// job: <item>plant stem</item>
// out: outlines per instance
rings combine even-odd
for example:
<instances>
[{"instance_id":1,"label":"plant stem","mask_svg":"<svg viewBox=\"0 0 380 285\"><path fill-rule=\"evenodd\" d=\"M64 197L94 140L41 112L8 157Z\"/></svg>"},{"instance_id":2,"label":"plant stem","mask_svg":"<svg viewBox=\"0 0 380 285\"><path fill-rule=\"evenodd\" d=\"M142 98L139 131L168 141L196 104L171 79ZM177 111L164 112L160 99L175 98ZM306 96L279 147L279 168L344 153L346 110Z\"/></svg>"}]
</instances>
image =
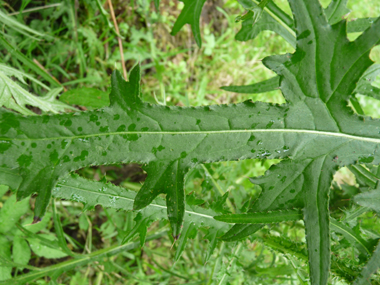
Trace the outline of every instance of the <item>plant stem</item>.
<instances>
[{"instance_id":1,"label":"plant stem","mask_svg":"<svg viewBox=\"0 0 380 285\"><path fill-rule=\"evenodd\" d=\"M118 39L119 48L121 59L121 63L123 71L124 78L127 82L128 81L128 77L126 68L125 63L123 49L122 40L118 35L117 39ZM118 26L115 15L113 7L112 2L111 0L108 0L108 6L109 6L112 18L115 28L117 34L120 35Z\"/></svg>"}]
</instances>

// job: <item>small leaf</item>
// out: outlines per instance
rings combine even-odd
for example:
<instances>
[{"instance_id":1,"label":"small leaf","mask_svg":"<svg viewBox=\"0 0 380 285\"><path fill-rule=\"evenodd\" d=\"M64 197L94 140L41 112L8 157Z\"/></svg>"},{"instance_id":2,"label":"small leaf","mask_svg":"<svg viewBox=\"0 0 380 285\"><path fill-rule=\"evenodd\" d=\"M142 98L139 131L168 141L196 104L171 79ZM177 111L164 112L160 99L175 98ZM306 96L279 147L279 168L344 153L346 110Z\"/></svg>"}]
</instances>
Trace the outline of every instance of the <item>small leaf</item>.
<instances>
[{"instance_id":1,"label":"small leaf","mask_svg":"<svg viewBox=\"0 0 380 285\"><path fill-rule=\"evenodd\" d=\"M224 214L229 213L229 211L226 207L226 202L228 198L229 194L228 190L227 192L224 193L223 196L217 198L210 206L210 208L214 210L214 211L218 213L222 213Z\"/></svg>"},{"instance_id":2,"label":"small leaf","mask_svg":"<svg viewBox=\"0 0 380 285\"><path fill-rule=\"evenodd\" d=\"M8 232L14 228L16 224L19 220L29 209L29 203L27 199L24 200L16 203L16 197L17 196L13 195L12 196L8 198L5 202L3 206L0 210L0 233L4 234Z\"/></svg>"},{"instance_id":3,"label":"small leaf","mask_svg":"<svg viewBox=\"0 0 380 285\"><path fill-rule=\"evenodd\" d=\"M31 257L31 251L29 246L25 239L19 236L15 236L13 241L12 252L13 260L14 262L19 264L26 265L28 264Z\"/></svg>"},{"instance_id":4,"label":"small leaf","mask_svg":"<svg viewBox=\"0 0 380 285\"><path fill-rule=\"evenodd\" d=\"M205 202L204 200L196 198L195 194L194 193L190 193L190 194L186 196L186 202L187 204L192 206L193 205L197 206L198 205L204 204Z\"/></svg>"},{"instance_id":5,"label":"small leaf","mask_svg":"<svg viewBox=\"0 0 380 285\"><path fill-rule=\"evenodd\" d=\"M36 238L29 238L27 239L33 252L38 256L48 258L61 258L67 256L67 253L64 252L60 250L54 249L48 246L41 242L41 240ZM55 239L52 235L46 234L39 234L40 237L52 241L56 241Z\"/></svg>"}]
</instances>

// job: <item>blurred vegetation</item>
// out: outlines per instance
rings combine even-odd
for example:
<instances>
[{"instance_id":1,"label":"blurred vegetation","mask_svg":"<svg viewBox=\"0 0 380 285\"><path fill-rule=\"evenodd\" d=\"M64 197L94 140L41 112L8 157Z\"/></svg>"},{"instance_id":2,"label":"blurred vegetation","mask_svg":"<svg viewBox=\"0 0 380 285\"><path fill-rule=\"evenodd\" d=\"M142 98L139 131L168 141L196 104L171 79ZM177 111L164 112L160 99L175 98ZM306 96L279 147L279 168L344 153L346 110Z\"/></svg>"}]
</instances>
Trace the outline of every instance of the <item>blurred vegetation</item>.
<instances>
[{"instance_id":1,"label":"blurred vegetation","mask_svg":"<svg viewBox=\"0 0 380 285\"><path fill-rule=\"evenodd\" d=\"M142 81L143 100L169 105L192 106L231 103L248 100L283 103L284 99L279 91L253 95L228 93L220 89L221 86L250 84L270 78L273 74L262 65L261 60L268 55L293 52L293 48L282 38L270 32L261 33L254 41L240 42L233 40L241 25L235 22L235 17L245 13L236 0L211 0L206 3L201 20L203 47L197 48L188 26L174 37L169 34L183 3L177 1L161 0L159 14L154 8L153 0L113 0L113 5L123 41L124 57L128 69L139 61L143 70ZM264 237L271 236L274 243L277 237L288 238L295 242L305 242L303 222L284 223L267 227L248 241L229 244L220 241L209 263L203 264L207 245L201 232L187 246L180 260L175 264L173 258L177 244L171 249L173 241L170 235L147 242L145 246L62 273L56 280L42 279L29 284L276 284L307 284L307 262L288 253L273 250ZM80 102L83 88L97 89L99 94L107 94L112 70L121 68L117 37L106 1L98 1L106 13L100 12L97 1L87 0L42 1L38 0L0 1L0 11L39 33L34 35L0 19L0 35L27 59L40 65L56 81L55 85L69 91L61 96L63 102L68 98L76 99L76 107L82 110L91 108ZM275 161L247 160L243 161L208 164L192 170L187 176L186 191L210 203L219 199L228 191L229 209L238 212L246 203L258 196L261 190L247 178L262 175ZM134 213L96 207L94 211L82 212L82 204L57 200L57 207L69 247L78 253L88 253L117 244L133 226ZM146 176L138 165L115 165L80 169L78 173L87 178L97 180L104 179L133 190L139 189ZM347 186L359 186L350 171L346 167L337 173L331 199L332 216L339 221L357 209L347 197ZM41 268L61 262L69 257L61 252L54 252L28 239L32 249L29 265ZM380 237L380 223L376 214L364 213L349 221L363 237L376 240ZM359 255L341 234L332 234L332 252L356 267L364 257ZM0 44L0 62L37 78L46 84L53 85L30 68L27 64ZM380 15L380 7L376 0L348 0L348 7L354 11L348 19ZM33 231L51 239L56 239L51 211ZM360 95L359 100L366 114L380 118L380 102ZM33 200L27 204L17 217L24 226L31 224ZM25 89L42 97L47 94L47 90L30 80L26 80ZM15 196L3 189L0 193L0 208L4 208ZM154 234L167 224L165 220L153 224L148 233ZM380 63L380 48L372 50L371 59ZM348 284L340 278L332 278L330 284ZM290 11L285 0L276 1L285 11ZM2 242L15 241L13 237L0 237L0 254ZM28 272L28 268L13 270L13 276ZM40 113L39 108L29 107L32 111ZM374 85L380 86L379 77ZM106 96L97 99L107 100Z\"/></svg>"}]
</instances>

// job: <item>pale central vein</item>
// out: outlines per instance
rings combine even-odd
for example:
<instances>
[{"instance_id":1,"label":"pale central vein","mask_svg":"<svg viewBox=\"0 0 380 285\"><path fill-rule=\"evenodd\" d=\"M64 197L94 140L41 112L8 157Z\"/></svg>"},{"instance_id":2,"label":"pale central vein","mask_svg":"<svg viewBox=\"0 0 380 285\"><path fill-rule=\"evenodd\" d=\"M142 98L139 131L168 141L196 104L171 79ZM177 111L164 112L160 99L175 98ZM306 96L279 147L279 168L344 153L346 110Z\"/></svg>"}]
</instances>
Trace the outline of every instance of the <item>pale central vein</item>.
<instances>
[{"instance_id":1,"label":"pale central vein","mask_svg":"<svg viewBox=\"0 0 380 285\"><path fill-rule=\"evenodd\" d=\"M0 138L0 142L11 141L37 141L60 140L71 140L76 139L106 136L123 135L200 135L225 134L248 133L290 133L303 134L323 136L330 137L342 138L367 142L380 143L380 138L374 138L358 136L342 133L330 132L313 130L293 129L247 129L243 130L230 130L208 131L156 131L152 132L146 131L136 131L114 132L91 134L72 136L47 137L43 138Z\"/></svg>"},{"instance_id":2,"label":"pale central vein","mask_svg":"<svg viewBox=\"0 0 380 285\"><path fill-rule=\"evenodd\" d=\"M108 197L114 197L117 199L126 200L132 203L134 202L134 198L130 198L123 196L113 194L101 193L96 192L95 195ZM68 185L62 184L58 182L57 186L61 187L63 187L59 190L56 192L62 191L62 188L64 189L66 188L70 189L70 188L78 191L87 192L94 192L89 190ZM194 215L214 220L212 216L191 211L185 209L185 213ZM167 209L167 207L159 204L152 203L147 207L154 207L158 208ZM78 202L86 203L86 201L80 201ZM61 197L59 195L59 194L55 196ZM128 210L133 210L131 209L125 209ZM55 193L53 193L53 197Z\"/></svg>"}]
</instances>

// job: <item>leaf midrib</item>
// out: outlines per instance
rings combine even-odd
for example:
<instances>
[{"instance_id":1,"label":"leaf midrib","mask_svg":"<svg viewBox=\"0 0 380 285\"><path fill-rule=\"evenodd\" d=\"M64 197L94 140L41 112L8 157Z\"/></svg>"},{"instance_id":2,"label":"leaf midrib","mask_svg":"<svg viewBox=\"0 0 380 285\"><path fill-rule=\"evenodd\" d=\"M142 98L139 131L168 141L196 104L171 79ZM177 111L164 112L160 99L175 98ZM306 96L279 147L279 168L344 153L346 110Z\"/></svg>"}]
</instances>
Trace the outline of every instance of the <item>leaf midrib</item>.
<instances>
[{"instance_id":1,"label":"leaf midrib","mask_svg":"<svg viewBox=\"0 0 380 285\"><path fill-rule=\"evenodd\" d=\"M129 198L122 196L111 194L107 194L103 193L95 192L98 196L114 197L119 199L131 201L132 203L134 202L134 198ZM58 183L57 185L58 187L69 188L85 192L89 192L92 193L95 191L92 191L85 189L67 185ZM213 216L203 214L191 211L185 210L185 213L192 214L190 215L195 215L206 218L214 220ZM167 207L162 205L156 204L153 202L147 207L155 207L165 209L167 209ZM131 210L132 212L132 207Z\"/></svg>"},{"instance_id":2,"label":"leaf midrib","mask_svg":"<svg viewBox=\"0 0 380 285\"><path fill-rule=\"evenodd\" d=\"M110 132L73 136L48 137L40 138L4 138L0 137L0 142L11 141L39 141L62 140L66 139L70 140L84 138L99 137L103 136L118 135L174 135L182 135L207 134L205 135L214 134L223 134L250 133L301 133L315 135L336 137L367 142L380 143L380 138L375 138L359 136L352 135L344 133L330 132L313 130L297 129L246 129L242 130L230 130L208 131L156 131L152 132L146 131L137 131L115 132Z\"/></svg>"}]
</instances>

